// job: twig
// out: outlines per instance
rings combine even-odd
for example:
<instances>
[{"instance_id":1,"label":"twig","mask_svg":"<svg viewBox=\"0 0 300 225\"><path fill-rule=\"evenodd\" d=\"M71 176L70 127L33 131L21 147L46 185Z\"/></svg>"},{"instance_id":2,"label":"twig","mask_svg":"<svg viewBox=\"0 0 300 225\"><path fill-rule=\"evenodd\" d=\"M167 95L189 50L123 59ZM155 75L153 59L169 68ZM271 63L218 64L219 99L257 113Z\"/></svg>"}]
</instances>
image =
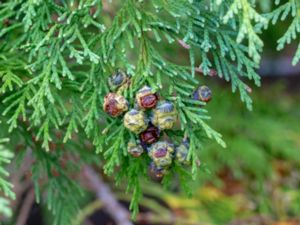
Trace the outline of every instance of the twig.
<instances>
[{"instance_id":1,"label":"twig","mask_svg":"<svg viewBox=\"0 0 300 225\"><path fill-rule=\"evenodd\" d=\"M186 49L190 49L190 45L189 45L182 40L178 40L178 42L182 47Z\"/></svg>"},{"instance_id":2,"label":"twig","mask_svg":"<svg viewBox=\"0 0 300 225\"><path fill-rule=\"evenodd\" d=\"M96 193L98 198L103 204L105 210L114 220L117 225L133 225L133 224L129 219L129 212L122 206L118 202L109 188L102 180L92 168L88 166L85 166L83 170L85 175L89 182L90 182L91 186Z\"/></svg>"},{"instance_id":3,"label":"twig","mask_svg":"<svg viewBox=\"0 0 300 225\"><path fill-rule=\"evenodd\" d=\"M217 71L214 69L210 69L210 72L209 70L208 75L212 77L217 75ZM203 74L204 72L201 67L197 67L196 66L195 71Z\"/></svg>"},{"instance_id":4,"label":"twig","mask_svg":"<svg viewBox=\"0 0 300 225\"><path fill-rule=\"evenodd\" d=\"M31 208L35 198L34 191L34 190L35 189L31 188L26 196L26 197L20 210L17 220L16 225L25 225L27 221Z\"/></svg>"}]
</instances>

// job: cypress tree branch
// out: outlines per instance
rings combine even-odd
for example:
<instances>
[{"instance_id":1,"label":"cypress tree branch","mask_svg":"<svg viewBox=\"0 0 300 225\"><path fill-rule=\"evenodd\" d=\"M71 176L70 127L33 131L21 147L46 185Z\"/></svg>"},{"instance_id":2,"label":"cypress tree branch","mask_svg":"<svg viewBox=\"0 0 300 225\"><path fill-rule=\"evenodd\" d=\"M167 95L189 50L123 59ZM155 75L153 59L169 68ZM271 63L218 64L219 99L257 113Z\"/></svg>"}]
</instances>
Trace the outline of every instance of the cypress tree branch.
<instances>
[{"instance_id":1,"label":"cypress tree branch","mask_svg":"<svg viewBox=\"0 0 300 225\"><path fill-rule=\"evenodd\" d=\"M226 146L221 135L209 126L210 113L204 107L206 103L190 98L203 81L196 73L212 76L217 76L231 83L232 92L239 92L241 100L251 109L252 101L249 95L252 89L248 85L249 80L259 87L260 77L257 72L263 44L259 36L261 28L290 16L294 19L286 33L277 43L280 50L299 36L300 17L299 13L300 5L298 0L290 0L280 5L272 12L261 15L254 0L157 0L153 1L139 0L110 1L94 0L83 1L17 0L0 2L0 112L2 116L1 132L14 138L9 144L13 145L19 141L32 151L32 158L35 162L30 165L37 201L45 202L54 215L54 224L67 224L79 210L79 197L83 194L82 189L72 180L74 171L79 171L82 165L89 165L101 162L104 172L115 177L116 183L127 181L127 190L133 193L130 209L135 216L138 211L139 200L142 196L141 179L146 176L149 162L147 156L137 160L127 154L127 144L134 135L125 128L123 118L110 118L103 109L104 96L111 91L107 81L110 75L118 69L122 70L128 75L129 85L120 92L128 101L131 109L134 105L136 92L145 85L158 92L161 98L172 102L178 114L178 129L164 132L175 145L180 144L186 133L190 142L188 158L192 167L184 167L174 163L169 169L170 175L165 177L163 183L170 183L173 174L178 172L181 186L188 192L188 181L196 178L199 171L198 164L203 143L206 137L216 140L222 146ZM7 180L8 173L4 167L13 156L12 152L5 149L0 154L4 161L0 165L0 188L11 198L15 197L11 185ZM186 60L179 60L171 54L183 47L189 55ZM300 60L300 45L293 60L294 65ZM99 183L104 182L98 179L91 179L97 193ZM129 224L127 212L121 208L122 219ZM22 127L19 118L28 121L28 127ZM89 177L97 177L91 169L86 169ZM88 142L95 151L85 151ZM115 199L112 206L119 207ZM99 191L98 198L104 197ZM17 157L25 157L18 152ZM107 210L113 212L109 204ZM163 49L168 44L168 50ZM3 150L6 146L0 145ZM116 167L122 168L116 171Z\"/></svg>"}]
</instances>

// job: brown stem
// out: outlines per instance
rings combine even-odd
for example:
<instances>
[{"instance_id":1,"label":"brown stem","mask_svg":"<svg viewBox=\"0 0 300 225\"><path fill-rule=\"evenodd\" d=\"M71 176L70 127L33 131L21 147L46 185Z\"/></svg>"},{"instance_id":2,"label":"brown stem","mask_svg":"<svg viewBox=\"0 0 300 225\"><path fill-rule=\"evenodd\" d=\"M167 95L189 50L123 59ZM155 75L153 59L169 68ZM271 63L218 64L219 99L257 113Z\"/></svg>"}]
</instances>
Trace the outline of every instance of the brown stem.
<instances>
[{"instance_id":1,"label":"brown stem","mask_svg":"<svg viewBox=\"0 0 300 225\"><path fill-rule=\"evenodd\" d=\"M210 76L216 76L217 75L217 71L213 69L211 69L208 74ZM195 70L196 72L203 73L203 71L201 67L196 67Z\"/></svg>"},{"instance_id":2,"label":"brown stem","mask_svg":"<svg viewBox=\"0 0 300 225\"><path fill-rule=\"evenodd\" d=\"M129 212L121 205L119 203L114 196L110 189L90 166L85 166L83 169L84 174L88 180L93 190L95 191L98 198L103 204L103 206L105 210L114 220L117 225L133 225L133 224L129 219Z\"/></svg>"},{"instance_id":3,"label":"brown stem","mask_svg":"<svg viewBox=\"0 0 300 225\"><path fill-rule=\"evenodd\" d=\"M35 198L34 190L32 187L27 194L24 201L19 213L17 220L16 225L25 225L27 221L31 208Z\"/></svg>"},{"instance_id":4,"label":"brown stem","mask_svg":"<svg viewBox=\"0 0 300 225\"><path fill-rule=\"evenodd\" d=\"M186 49L190 49L190 45L189 45L182 40L178 40L178 42L182 47Z\"/></svg>"}]
</instances>

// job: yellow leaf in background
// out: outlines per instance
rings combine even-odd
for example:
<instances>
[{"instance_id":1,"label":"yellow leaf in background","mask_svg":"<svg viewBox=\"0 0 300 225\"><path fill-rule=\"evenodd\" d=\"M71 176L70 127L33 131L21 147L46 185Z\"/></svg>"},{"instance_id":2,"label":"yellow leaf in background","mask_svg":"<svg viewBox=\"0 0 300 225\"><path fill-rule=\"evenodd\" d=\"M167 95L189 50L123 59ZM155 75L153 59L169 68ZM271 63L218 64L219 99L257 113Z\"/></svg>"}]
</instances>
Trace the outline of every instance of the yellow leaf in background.
<instances>
[{"instance_id":1,"label":"yellow leaf in background","mask_svg":"<svg viewBox=\"0 0 300 225\"><path fill-rule=\"evenodd\" d=\"M211 186L206 186L208 187L203 187L198 190L197 194L201 199L212 200L218 199L218 198L226 196L220 191L220 190L216 188Z\"/></svg>"},{"instance_id":2,"label":"yellow leaf in background","mask_svg":"<svg viewBox=\"0 0 300 225\"><path fill-rule=\"evenodd\" d=\"M276 222L270 225L299 225L300 223L296 221L279 221L281 222Z\"/></svg>"},{"instance_id":3,"label":"yellow leaf in background","mask_svg":"<svg viewBox=\"0 0 300 225\"><path fill-rule=\"evenodd\" d=\"M181 208L195 208L199 206L199 204L200 204L198 200L191 198L175 196L176 195L166 195L164 198L167 203L170 207L174 209Z\"/></svg>"}]
</instances>

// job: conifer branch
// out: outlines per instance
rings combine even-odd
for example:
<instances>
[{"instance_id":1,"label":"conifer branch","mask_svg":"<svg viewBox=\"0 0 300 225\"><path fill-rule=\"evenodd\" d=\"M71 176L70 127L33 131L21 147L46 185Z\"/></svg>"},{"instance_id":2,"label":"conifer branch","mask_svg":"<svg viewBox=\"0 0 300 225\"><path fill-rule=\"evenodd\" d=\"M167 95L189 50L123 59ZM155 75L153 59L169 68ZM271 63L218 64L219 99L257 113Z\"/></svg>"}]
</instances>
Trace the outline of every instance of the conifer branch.
<instances>
[{"instance_id":1,"label":"conifer branch","mask_svg":"<svg viewBox=\"0 0 300 225\"><path fill-rule=\"evenodd\" d=\"M160 94L161 99L169 100L177 110L179 126L174 130L164 132L176 144L180 143L183 137L189 138L190 144L188 158L191 163L191 167L183 167L174 163L162 182L166 185L170 183L173 174L178 172L181 186L188 192L188 182L197 177L201 149L204 148L204 138L208 137L225 147L222 135L209 126L210 114L205 108L206 103L193 98L193 93L204 80L195 73L211 76L215 75L231 83L232 92L239 91L241 99L250 110L252 106L250 81L259 87L261 78L256 71L259 65L263 45L259 34L271 22L275 23L291 15L293 20L287 31L277 43L280 50L299 36L299 1L291 0L278 6L274 11L266 14L260 14L254 0L217 0L207 1L199 0L145 1L128 0L115 2L96 0L87 1L13 0L0 3L0 97L1 103L0 107L3 123L3 130L7 135L22 137L21 142L32 151L33 162L31 169L37 202L45 202L54 215L54 224L67 224L78 211L78 199L84 193L72 178L82 165L86 165L90 179L97 191L102 182L87 165L101 161L104 172L116 178L116 183L127 181L127 190L133 193L130 207L135 217L138 211L138 203L142 196L141 179L146 176L149 160L145 157L140 160L134 159L127 153L127 143L135 136L127 130L123 118L111 118L103 108L104 98L107 93L112 92L107 82L112 73L119 69L125 72L129 82L118 93L127 99L130 108L134 107L136 94L145 84ZM7 172L1 163L0 168L0 186L9 197L14 198L11 185L6 178ZM166 45L175 52L181 47L189 54L188 60L174 60L161 46ZM0 157L7 164L13 156L11 151L5 150L0 153ZM123 220L129 225L128 213L120 208ZM293 64L299 63L300 55L300 46L293 60ZM114 199L114 207L120 207ZM85 152L87 142L90 148ZM22 153L17 153L18 157L22 158ZM99 191L99 199L103 197ZM122 168L116 172L116 167ZM27 122L25 127L22 120ZM114 6L119 9L114 11Z\"/></svg>"}]
</instances>

